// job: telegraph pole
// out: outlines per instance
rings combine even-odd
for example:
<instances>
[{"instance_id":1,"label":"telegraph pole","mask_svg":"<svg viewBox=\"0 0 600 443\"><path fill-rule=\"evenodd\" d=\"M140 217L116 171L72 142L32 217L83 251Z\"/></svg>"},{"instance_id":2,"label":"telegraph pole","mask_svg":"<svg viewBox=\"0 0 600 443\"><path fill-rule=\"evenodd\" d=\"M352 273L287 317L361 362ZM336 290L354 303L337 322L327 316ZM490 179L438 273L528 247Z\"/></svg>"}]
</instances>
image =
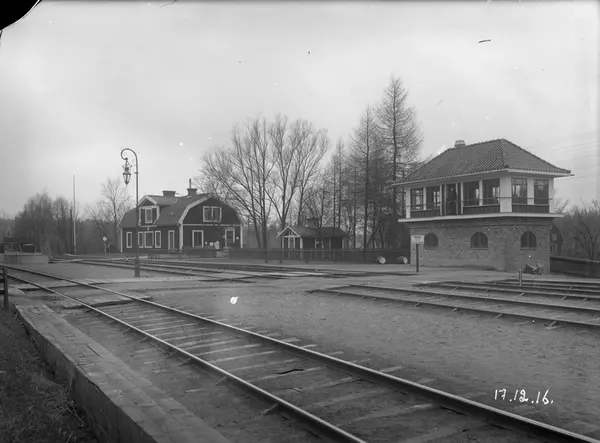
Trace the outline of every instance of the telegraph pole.
<instances>
[{"instance_id":1,"label":"telegraph pole","mask_svg":"<svg viewBox=\"0 0 600 443\"><path fill-rule=\"evenodd\" d=\"M73 210L72 214L73 214L72 218L73 226L73 254L76 255L76 210L75 189L75 175L73 175Z\"/></svg>"}]
</instances>

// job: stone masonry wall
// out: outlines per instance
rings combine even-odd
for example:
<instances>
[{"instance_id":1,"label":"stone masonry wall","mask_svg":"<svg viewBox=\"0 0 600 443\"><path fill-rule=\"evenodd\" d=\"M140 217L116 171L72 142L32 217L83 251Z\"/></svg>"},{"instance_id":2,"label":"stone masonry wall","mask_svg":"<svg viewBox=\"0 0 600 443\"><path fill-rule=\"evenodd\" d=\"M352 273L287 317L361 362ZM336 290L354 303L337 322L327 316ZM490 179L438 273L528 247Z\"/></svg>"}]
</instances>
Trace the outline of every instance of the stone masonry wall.
<instances>
[{"instance_id":1,"label":"stone masonry wall","mask_svg":"<svg viewBox=\"0 0 600 443\"><path fill-rule=\"evenodd\" d=\"M502 271L515 271L523 268L526 263L534 265L538 262L544 264L545 270L549 273L550 261L550 240L551 218L501 217L484 219L465 219L453 221L446 221L410 222L411 235L434 233L438 239L438 249L425 249L424 245L420 245L420 264L427 266L448 266L465 265L489 267ZM471 249L470 244L471 236L478 231L484 233L488 239L488 249ZM521 235L528 230L535 234L537 242L537 249L521 249ZM416 248L412 244L411 251L411 263L416 263Z\"/></svg>"}]
</instances>

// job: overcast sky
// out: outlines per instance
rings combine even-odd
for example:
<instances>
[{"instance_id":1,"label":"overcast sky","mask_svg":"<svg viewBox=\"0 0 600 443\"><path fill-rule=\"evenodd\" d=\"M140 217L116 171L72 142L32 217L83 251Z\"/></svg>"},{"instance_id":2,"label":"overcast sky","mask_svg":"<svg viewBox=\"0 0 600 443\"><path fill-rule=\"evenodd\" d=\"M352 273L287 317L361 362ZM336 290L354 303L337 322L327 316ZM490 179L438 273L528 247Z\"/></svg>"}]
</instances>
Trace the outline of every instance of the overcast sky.
<instances>
[{"instance_id":1,"label":"overcast sky","mask_svg":"<svg viewBox=\"0 0 600 443\"><path fill-rule=\"evenodd\" d=\"M319 128L327 128L333 144L339 138L347 139L366 105L378 101L392 74L402 77L424 134L423 157L435 153L461 139L471 143L503 137L561 167L571 169L576 177L557 180L558 196L575 200L596 198L600 195L598 105L599 10L597 2L482 3L432 2L231 3L182 1L160 8L166 2L54 2L45 0L23 20L5 30L0 41L0 209L13 216L30 196L45 189L53 196L72 198L72 178L75 173L78 204L96 201L102 181L121 174L120 146L135 149L140 157L140 194L161 192L164 188L184 192L190 178L197 175L202 152L214 146L230 146L231 127L261 113L271 119L278 111L292 118L306 118Z\"/></svg>"}]
</instances>

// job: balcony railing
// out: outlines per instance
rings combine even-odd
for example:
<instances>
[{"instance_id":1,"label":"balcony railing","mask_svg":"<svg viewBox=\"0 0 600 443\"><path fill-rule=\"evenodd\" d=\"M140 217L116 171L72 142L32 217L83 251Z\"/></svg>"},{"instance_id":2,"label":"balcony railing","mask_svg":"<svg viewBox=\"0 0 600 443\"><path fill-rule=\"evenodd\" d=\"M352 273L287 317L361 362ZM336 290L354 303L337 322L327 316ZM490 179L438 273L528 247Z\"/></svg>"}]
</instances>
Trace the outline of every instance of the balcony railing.
<instances>
[{"instance_id":1,"label":"balcony railing","mask_svg":"<svg viewBox=\"0 0 600 443\"><path fill-rule=\"evenodd\" d=\"M449 201L442 203L423 205L411 205L410 218L421 218L451 215L464 215L485 214L505 212L510 213L551 213L550 209L552 204L552 199L548 198L498 197L475 199L465 200L461 206L459 201Z\"/></svg>"}]
</instances>

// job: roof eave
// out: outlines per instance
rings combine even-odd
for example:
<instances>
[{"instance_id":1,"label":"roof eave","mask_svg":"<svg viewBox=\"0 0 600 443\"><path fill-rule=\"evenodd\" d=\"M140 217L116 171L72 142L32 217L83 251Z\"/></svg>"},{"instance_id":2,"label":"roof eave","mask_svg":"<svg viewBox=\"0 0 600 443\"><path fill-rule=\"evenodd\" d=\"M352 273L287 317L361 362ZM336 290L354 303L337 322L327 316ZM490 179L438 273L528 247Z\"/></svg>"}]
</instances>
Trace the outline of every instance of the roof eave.
<instances>
[{"instance_id":1,"label":"roof eave","mask_svg":"<svg viewBox=\"0 0 600 443\"><path fill-rule=\"evenodd\" d=\"M391 184L393 187L404 186L414 184L432 182L442 180L450 180L472 176L493 173L502 172L524 174L533 174L544 175L555 178L574 176L571 172L567 170L564 173L545 171L506 168L496 170L484 171L460 175L455 175L451 176L430 178L420 180L402 181Z\"/></svg>"}]
</instances>

